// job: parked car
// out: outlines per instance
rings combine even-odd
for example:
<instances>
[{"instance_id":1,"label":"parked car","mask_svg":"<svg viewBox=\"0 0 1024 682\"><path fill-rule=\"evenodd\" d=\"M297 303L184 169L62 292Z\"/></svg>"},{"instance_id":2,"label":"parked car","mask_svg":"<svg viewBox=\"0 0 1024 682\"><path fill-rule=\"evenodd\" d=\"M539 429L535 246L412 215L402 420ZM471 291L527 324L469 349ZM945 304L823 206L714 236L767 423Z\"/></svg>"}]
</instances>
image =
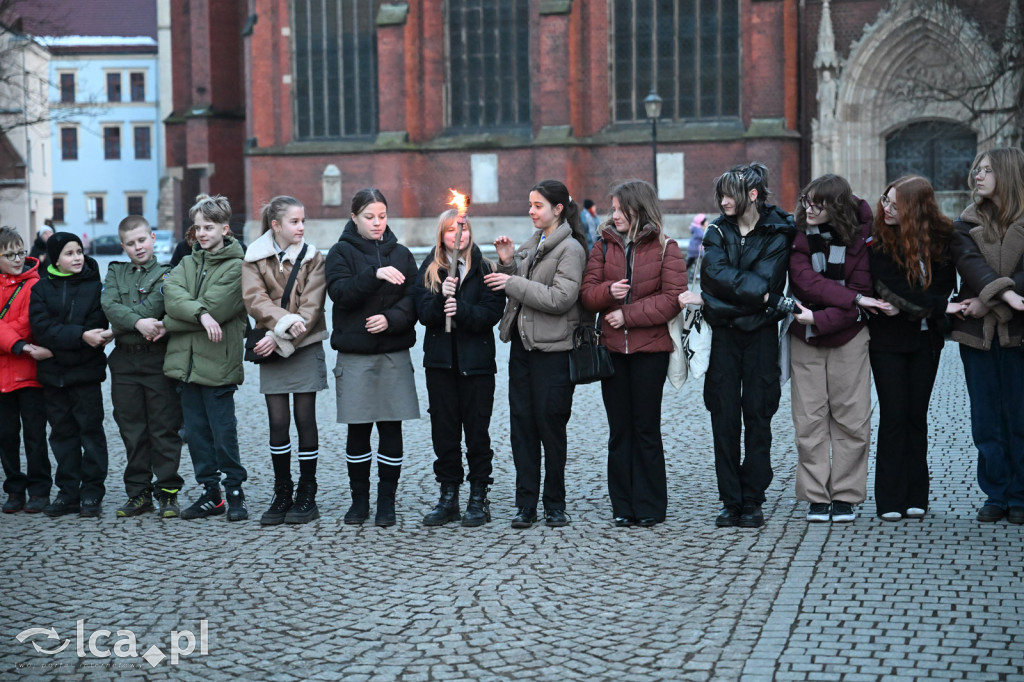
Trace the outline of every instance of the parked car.
<instances>
[{"instance_id":1,"label":"parked car","mask_svg":"<svg viewBox=\"0 0 1024 682\"><path fill-rule=\"evenodd\" d=\"M102 235L90 240L89 253L93 255L114 255L122 253L122 248L120 240L117 235Z\"/></svg>"},{"instance_id":2,"label":"parked car","mask_svg":"<svg viewBox=\"0 0 1024 682\"><path fill-rule=\"evenodd\" d=\"M176 245L176 241L172 230L154 230L155 240L154 253L160 256L168 256L173 253Z\"/></svg>"}]
</instances>

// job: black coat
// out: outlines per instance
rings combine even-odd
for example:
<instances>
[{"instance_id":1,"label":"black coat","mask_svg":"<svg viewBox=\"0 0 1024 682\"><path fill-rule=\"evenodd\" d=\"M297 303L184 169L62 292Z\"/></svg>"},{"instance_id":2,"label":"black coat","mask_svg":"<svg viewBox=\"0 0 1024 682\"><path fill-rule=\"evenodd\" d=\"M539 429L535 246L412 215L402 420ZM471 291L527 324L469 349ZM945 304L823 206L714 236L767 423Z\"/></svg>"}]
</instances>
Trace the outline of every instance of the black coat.
<instances>
[{"instance_id":1,"label":"black coat","mask_svg":"<svg viewBox=\"0 0 1024 682\"><path fill-rule=\"evenodd\" d=\"M38 233L30 250L29 256L35 258L39 259L40 263L39 267L41 275L45 275L45 267L49 264L46 243Z\"/></svg>"},{"instance_id":2,"label":"black coat","mask_svg":"<svg viewBox=\"0 0 1024 682\"><path fill-rule=\"evenodd\" d=\"M877 239L869 252L871 274L877 296L897 307L899 311L898 315L872 314L867 321L870 334L870 350L888 352L916 352L926 341L934 350L942 349L945 335L950 332L950 321L944 310L956 283L956 270L947 252L942 258L931 262L932 282L926 290L921 287L917 278L912 285L908 283L905 270L888 255L882 251ZM927 319L929 335L925 336L920 333L922 319Z\"/></svg>"},{"instance_id":3,"label":"black coat","mask_svg":"<svg viewBox=\"0 0 1024 682\"><path fill-rule=\"evenodd\" d=\"M103 347L94 348L81 339L84 332L91 329L107 329L108 322L102 310L100 297L102 286L96 261L86 255L84 268L80 273L64 277L55 276L47 272L42 273L39 281L32 289L29 312L30 325L36 343L52 351L55 357L37 362L37 379L43 386L62 387L105 381L106 375L106 356Z\"/></svg>"},{"instance_id":4,"label":"black coat","mask_svg":"<svg viewBox=\"0 0 1024 682\"><path fill-rule=\"evenodd\" d=\"M764 301L765 293L783 295L789 264L789 250L796 231L792 216L771 205L766 204L754 229L744 237L740 236L739 227L733 217L719 216L706 231L702 244L705 250L701 271L702 297L704 301L703 314L712 327L734 327L744 331L753 331L781 319L785 314L769 307Z\"/></svg>"},{"instance_id":5,"label":"black coat","mask_svg":"<svg viewBox=\"0 0 1024 682\"><path fill-rule=\"evenodd\" d=\"M411 348L415 343L416 310L413 287L417 271L415 260L410 251L400 243L388 226L379 242L368 240L359 234L353 221L349 220L339 240L329 251L326 261L326 275L328 294L333 302L331 346L339 352L361 354L381 354ZM405 284L397 285L378 279L376 273L378 268L392 265L404 274ZM365 329L366 318L382 313L388 321L388 329L378 334L372 334Z\"/></svg>"},{"instance_id":6,"label":"black coat","mask_svg":"<svg viewBox=\"0 0 1024 682\"><path fill-rule=\"evenodd\" d=\"M504 293L492 291L485 284L482 278L493 270L483 259L479 248L474 245L471 256L471 267L464 277L455 295L457 305L452 333L445 332L444 306L446 298L440 291L433 292L425 286L425 274L435 255L431 253L422 265L416 277L415 290L418 319L426 328L424 343L424 368L453 369L453 344L457 357L458 372L463 375L496 374L494 327L502 316L506 300ZM440 267L438 274L443 281L448 275L448 267Z\"/></svg>"}]
</instances>

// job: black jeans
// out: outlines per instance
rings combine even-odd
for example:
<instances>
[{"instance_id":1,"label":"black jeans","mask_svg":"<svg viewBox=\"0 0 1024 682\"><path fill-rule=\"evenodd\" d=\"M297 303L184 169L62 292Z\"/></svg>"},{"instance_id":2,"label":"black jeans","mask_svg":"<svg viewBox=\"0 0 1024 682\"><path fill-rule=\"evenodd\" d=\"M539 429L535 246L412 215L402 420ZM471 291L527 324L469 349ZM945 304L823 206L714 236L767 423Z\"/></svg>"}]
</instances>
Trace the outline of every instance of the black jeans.
<instances>
[{"instance_id":1,"label":"black jeans","mask_svg":"<svg viewBox=\"0 0 1024 682\"><path fill-rule=\"evenodd\" d=\"M661 426L662 389L667 375L669 352L611 355L616 374L600 383L609 426L608 463L608 483L613 515L617 517L665 519L667 505L667 482Z\"/></svg>"},{"instance_id":2,"label":"black jeans","mask_svg":"<svg viewBox=\"0 0 1024 682\"><path fill-rule=\"evenodd\" d=\"M541 470L541 445L544 450L544 470L543 506L547 511L564 510L566 497L564 475L567 458L567 424L571 415L574 386L569 379L568 351L549 352L527 351L514 332L511 341L508 390L510 411L510 437L516 471L516 507L537 507L540 496Z\"/></svg>"},{"instance_id":3,"label":"black jeans","mask_svg":"<svg viewBox=\"0 0 1024 682\"><path fill-rule=\"evenodd\" d=\"M720 498L724 506L739 510L746 503L762 504L773 477L770 459L770 449L772 441L771 420L778 408L781 394L777 325L772 324L757 330L749 332L727 327L716 327L713 332L709 366L705 379L704 402L711 415L716 469ZM743 433L745 456L741 461L741 426Z\"/></svg>"},{"instance_id":4,"label":"black jeans","mask_svg":"<svg viewBox=\"0 0 1024 682\"><path fill-rule=\"evenodd\" d=\"M462 463L462 438L464 430L470 482L491 484L493 452L489 434L489 425L492 412L496 378L493 374L475 375L461 375L453 369L425 368L433 448L435 453L434 472L438 482L460 485L465 478Z\"/></svg>"},{"instance_id":5,"label":"black jeans","mask_svg":"<svg viewBox=\"0 0 1024 682\"><path fill-rule=\"evenodd\" d=\"M927 459L928 439L927 411L938 367L940 351L932 348L927 338L923 338L919 350L907 353L870 351L870 358L879 404L879 420L875 474L875 493L876 513L898 512L903 513L911 506L927 510L929 498L929 475Z\"/></svg>"},{"instance_id":6,"label":"black jeans","mask_svg":"<svg viewBox=\"0 0 1024 682\"><path fill-rule=\"evenodd\" d=\"M101 384L97 382L67 387L45 387L46 415L51 429L49 443L57 463L55 481L59 490L69 501L76 502L82 499L102 500L105 493L105 483L108 467L108 449L103 424L104 417Z\"/></svg>"},{"instance_id":7,"label":"black jeans","mask_svg":"<svg viewBox=\"0 0 1024 682\"><path fill-rule=\"evenodd\" d=\"M46 412L43 388L27 387L6 393L0 393L0 457L5 477L3 488L8 494L21 494L26 492L33 497L48 497L52 484L50 463L46 441ZM26 473L22 472L20 465L22 434L24 435L24 445L26 457Z\"/></svg>"}]
</instances>

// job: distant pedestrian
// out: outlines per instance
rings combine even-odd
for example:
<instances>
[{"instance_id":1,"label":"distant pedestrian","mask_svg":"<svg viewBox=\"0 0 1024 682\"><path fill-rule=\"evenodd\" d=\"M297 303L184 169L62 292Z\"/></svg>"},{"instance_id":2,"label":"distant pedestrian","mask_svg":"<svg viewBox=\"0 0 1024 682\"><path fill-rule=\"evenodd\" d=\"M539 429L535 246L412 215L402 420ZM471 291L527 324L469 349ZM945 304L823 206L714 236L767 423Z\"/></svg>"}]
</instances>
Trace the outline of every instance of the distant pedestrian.
<instances>
[{"instance_id":1,"label":"distant pedestrian","mask_svg":"<svg viewBox=\"0 0 1024 682\"><path fill-rule=\"evenodd\" d=\"M686 264L688 273L691 277L697 273L692 272L700 255L702 248L702 242L708 222L708 217L703 213L699 213L694 216L689 228L690 234L687 249L687 257Z\"/></svg>"},{"instance_id":2,"label":"distant pedestrian","mask_svg":"<svg viewBox=\"0 0 1024 682\"><path fill-rule=\"evenodd\" d=\"M1024 524L1024 356L1020 349L1024 335L1024 193L1024 152L1019 148L997 148L977 155L968 180L973 199L956 222L952 250L962 280L961 301L966 307L963 319L954 319L953 339L959 342L971 404L972 436L978 451L977 479L986 500L976 515L979 522L995 522L1006 516L1010 524Z\"/></svg>"},{"instance_id":3,"label":"distant pedestrian","mask_svg":"<svg viewBox=\"0 0 1024 682\"><path fill-rule=\"evenodd\" d=\"M600 220L597 214L595 202L590 199L585 199L583 203L583 210L580 215L586 234L586 247L589 254L598 238L600 230Z\"/></svg>"},{"instance_id":4,"label":"distant pedestrian","mask_svg":"<svg viewBox=\"0 0 1024 682\"><path fill-rule=\"evenodd\" d=\"M46 242L54 233L54 228L48 219L43 227L38 230L30 251L29 257L38 259L39 263L38 270L44 273L49 263L46 246Z\"/></svg>"},{"instance_id":5,"label":"distant pedestrian","mask_svg":"<svg viewBox=\"0 0 1024 682\"><path fill-rule=\"evenodd\" d=\"M565 469L568 449L566 428L571 415L574 389L569 373L569 357L574 329L584 317L578 295L587 259L586 239L580 219L580 209L562 182L546 179L530 189L529 212L535 231L517 250L509 236L499 236L494 243L499 258L498 271L484 276L490 289L504 292L508 299L499 328L502 342L511 342L508 389L511 431L511 444L516 471L516 514L511 523L512 528L530 528L537 520L537 505L543 503L546 526L559 527L571 523L566 511ZM541 491L542 445L544 472L543 495Z\"/></svg>"},{"instance_id":6,"label":"distant pedestrian","mask_svg":"<svg viewBox=\"0 0 1024 682\"><path fill-rule=\"evenodd\" d=\"M326 274L328 293L333 302L331 346L338 351L336 369L337 421L348 425L346 457L353 503L343 518L346 524L362 524L369 516L370 471L373 458L371 435L376 423L379 440L377 454L378 478L375 525L384 527L396 525L396 493L404 459L402 421L420 417L410 348L415 345L416 306L413 286L417 271L415 259L387 224L388 203L379 189L365 188L356 193L351 202L351 216L340 237L327 255Z\"/></svg>"},{"instance_id":7,"label":"distant pedestrian","mask_svg":"<svg viewBox=\"0 0 1024 682\"><path fill-rule=\"evenodd\" d=\"M324 308L326 289L324 258L317 247L304 239L305 213L302 203L290 196L273 197L261 212L263 233L247 248L242 268L242 293L248 314L254 318L256 327L267 331L253 350L262 357L276 356L276 361L259 364L260 391L265 397L269 421L269 447L274 476L274 495L269 508L261 517L260 524L307 523L320 517L316 501L319 440L316 418L316 394L328 386L323 341L327 336ZM295 490L291 473L290 408L293 413L298 434L299 481Z\"/></svg>"},{"instance_id":8,"label":"distant pedestrian","mask_svg":"<svg viewBox=\"0 0 1024 682\"><path fill-rule=\"evenodd\" d=\"M952 224L937 205L930 181L918 176L905 176L889 184L879 200L874 220L870 265L876 293L891 305L869 319L870 359L880 408L875 473L875 502L877 515L885 521L924 517L929 505L928 434L928 408L945 336L950 331L946 313L960 313L962 304L948 302L955 283L955 271L949 252Z\"/></svg>"}]
</instances>

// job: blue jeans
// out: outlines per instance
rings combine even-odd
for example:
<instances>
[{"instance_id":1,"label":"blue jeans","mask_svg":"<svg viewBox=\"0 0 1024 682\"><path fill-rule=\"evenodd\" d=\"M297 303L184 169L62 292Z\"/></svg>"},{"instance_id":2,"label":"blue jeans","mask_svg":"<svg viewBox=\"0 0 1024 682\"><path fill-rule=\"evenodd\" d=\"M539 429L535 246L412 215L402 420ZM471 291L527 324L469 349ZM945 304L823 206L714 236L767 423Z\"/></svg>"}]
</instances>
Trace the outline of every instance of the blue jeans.
<instances>
[{"instance_id":1,"label":"blue jeans","mask_svg":"<svg viewBox=\"0 0 1024 682\"><path fill-rule=\"evenodd\" d=\"M228 490L238 489L247 478L247 474L240 461L234 402L233 396L238 387L232 386L212 387L182 382L179 386L187 441L197 481L204 486L220 485L220 474L224 475L224 487Z\"/></svg>"},{"instance_id":2,"label":"blue jeans","mask_svg":"<svg viewBox=\"0 0 1024 682\"><path fill-rule=\"evenodd\" d=\"M978 451L978 484L987 497L986 504L1004 507L1024 507L1024 352L1015 348L1002 349L995 338L988 352L961 345L960 349L971 403L972 435Z\"/></svg>"}]
</instances>

